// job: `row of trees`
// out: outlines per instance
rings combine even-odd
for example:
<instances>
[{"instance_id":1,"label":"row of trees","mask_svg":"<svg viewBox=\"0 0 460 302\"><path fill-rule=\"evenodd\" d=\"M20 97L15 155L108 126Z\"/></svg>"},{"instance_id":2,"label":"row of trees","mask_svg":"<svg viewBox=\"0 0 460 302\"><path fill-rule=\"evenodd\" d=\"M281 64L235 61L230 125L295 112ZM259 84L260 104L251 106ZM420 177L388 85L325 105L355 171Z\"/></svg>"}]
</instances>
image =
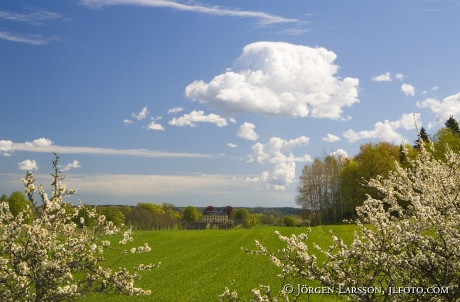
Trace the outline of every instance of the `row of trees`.
<instances>
[{"instance_id":1,"label":"row of trees","mask_svg":"<svg viewBox=\"0 0 460 302\"><path fill-rule=\"evenodd\" d=\"M89 205L81 206L75 214L74 222L77 224L80 219L86 220L86 226L93 226L97 223L94 218L88 216L88 213L94 210L99 214L104 216L116 226L127 225L139 230L157 230L180 229L196 229L205 228L206 224L200 225L201 220L203 213L198 208L191 206L181 209L170 203L157 204L144 202L139 203L135 206L120 205L111 205L94 207ZM228 206L223 209L232 222L230 226L241 226L245 228L249 228L258 225L301 226L303 221L297 215L285 215L278 211L266 211L263 213L251 213L247 208L235 208ZM32 204L27 198L25 194L19 191L15 191L8 196L4 194L0 196L0 202L7 202L11 212L15 217L21 212L31 212ZM202 211L216 211L216 207L209 206ZM75 209L71 206L67 204L67 210L71 215ZM32 222L32 215L30 215L27 222Z\"/></svg>"},{"instance_id":2,"label":"row of trees","mask_svg":"<svg viewBox=\"0 0 460 302\"><path fill-rule=\"evenodd\" d=\"M330 155L322 159L316 158L311 164L305 165L300 176L296 202L304 209L303 218L310 220L312 224L324 224L341 222L345 219L353 219L357 217L356 207L361 206L369 195L379 198L380 194L376 189L364 185L371 179L375 178L379 175L385 177L396 168L396 162L406 168L410 160L415 158L420 152L422 141L426 147L427 151L432 153L435 159L443 159L448 145L453 152L460 152L460 129L457 121L452 116L445 122L445 127L439 130L435 135L429 136L424 128L422 127L413 145L395 145L387 142L373 143L368 143L361 145L359 153L352 158L338 157Z\"/></svg>"}]
</instances>

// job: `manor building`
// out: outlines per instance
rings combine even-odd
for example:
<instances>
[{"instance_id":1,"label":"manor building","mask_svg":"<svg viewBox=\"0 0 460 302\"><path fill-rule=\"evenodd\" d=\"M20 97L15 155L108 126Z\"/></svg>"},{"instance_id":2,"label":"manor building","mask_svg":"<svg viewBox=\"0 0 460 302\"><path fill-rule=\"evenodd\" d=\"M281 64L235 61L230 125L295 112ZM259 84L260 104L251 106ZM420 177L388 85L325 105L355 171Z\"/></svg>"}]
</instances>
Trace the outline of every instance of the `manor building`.
<instances>
[{"instance_id":1,"label":"manor building","mask_svg":"<svg viewBox=\"0 0 460 302\"><path fill-rule=\"evenodd\" d=\"M229 221L227 213L223 211L219 211L215 210L217 211L205 211L202 216L202 222L213 223L228 223Z\"/></svg>"}]
</instances>

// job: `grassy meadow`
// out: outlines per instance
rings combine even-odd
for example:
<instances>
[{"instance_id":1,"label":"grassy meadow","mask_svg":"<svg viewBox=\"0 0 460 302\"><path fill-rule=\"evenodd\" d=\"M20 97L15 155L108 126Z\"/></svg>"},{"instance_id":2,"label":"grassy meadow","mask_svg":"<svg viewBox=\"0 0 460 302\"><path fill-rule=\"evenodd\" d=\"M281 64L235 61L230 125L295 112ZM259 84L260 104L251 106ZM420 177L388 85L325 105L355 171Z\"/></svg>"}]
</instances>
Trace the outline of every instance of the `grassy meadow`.
<instances>
[{"instance_id":1,"label":"grassy meadow","mask_svg":"<svg viewBox=\"0 0 460 302\"><path fill-rule=\"evenodd\" d=\"M297 234L305 232L306 228L268 227L261 226L250 229L179 231L139 231L134 233L135 242L127 247L136 246L148 242L153 251L142 254L127 254L117 261L107 262L106 265L132 267L140 263L154 263L161 262L161 267L148 271L141 272L142 279L137 282L137 286L152 290L151 296L135 297L128 297L120 295L106 296L95 294L89 296L83 301L188 301L218 301L217 296L225 291L225 287L237 290L241 297L249 300L251 289L256 288L261 284L271 286L274 291L278 291L284 283L277 275L280 270L265 256L245 253L241 248L255 249L254 240L258 240L272 252L284 246L275 234L276 229L283 235ZM313 226L309 240L312 252L314 250L313 243L326 247L332 243L330 231L347 240L351 241L355 227L350 225ZM302 295L300 301L345 301L344 297L322 294ZM298 280L291 283L297 288Z\"/></svg>"}]
</instances>

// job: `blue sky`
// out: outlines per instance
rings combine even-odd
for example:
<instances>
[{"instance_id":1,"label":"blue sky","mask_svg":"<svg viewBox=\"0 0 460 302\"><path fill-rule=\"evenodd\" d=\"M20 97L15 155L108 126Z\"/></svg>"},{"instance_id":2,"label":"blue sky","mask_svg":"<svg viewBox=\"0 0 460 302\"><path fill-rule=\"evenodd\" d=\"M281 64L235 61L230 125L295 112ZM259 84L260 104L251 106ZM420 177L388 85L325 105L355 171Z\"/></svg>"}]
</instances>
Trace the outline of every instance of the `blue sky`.
<instances>
[{"instance_id":1,"label":"blue sky","mask_svg":"<svg viewBox=\"0 0 460 302\"><path fill-rule=\"evenodd\" d=\"M460 26L460 4L455 0L367 1L183 1L159 0L64 0L37 1L5 0L0 5L0 94L2 122L0 128L0 194L22 190L20 179L31 169L40 183L48 187L53 151L59 154L67 185L78 190L77 198L88 204L135 204L139 202L170 202L178 206L295 206L296 188L301 169L313 159L330 154L354 156L362 143L388 141L398 144L416 139L415 123L433 135L451 114L460 120L460 70L458 30Z\"/></svg>"}]
</instances>

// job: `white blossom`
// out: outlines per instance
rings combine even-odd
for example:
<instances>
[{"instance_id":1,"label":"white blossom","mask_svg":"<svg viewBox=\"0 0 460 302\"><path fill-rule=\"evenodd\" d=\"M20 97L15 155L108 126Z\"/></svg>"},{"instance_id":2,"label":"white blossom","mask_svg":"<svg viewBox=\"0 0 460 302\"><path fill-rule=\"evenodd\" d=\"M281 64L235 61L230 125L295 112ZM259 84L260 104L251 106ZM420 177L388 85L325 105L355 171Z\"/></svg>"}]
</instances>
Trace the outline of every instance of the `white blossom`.
<instances>
[{"instance_id":1,"label":"white blossom","mask_svg":"<svg viewBox=\"0 0 460 302\"><path fill-rule=\"evenodd\" d=\"M82 205L74 206L65 202L64 197L74 194L75 190L68 190L62 182L64 178L57 168L58 156L53 163L55 170L53 174L52 192L49 196L41 185L37 187L32 173L28 172L22 181L27 195L34 207L34 211L26 211L14 217L9 210L8 202L0 202L0 302L27 301L68 301L85 295L94 290L132 295L150 295L150 291L135 287L135 281L140 277L137 272L131 273L125 268L118 269L102 267L100 263L104 258L100 255L107 249L117 250L124 254L125 250L111 247L110 236L119 234L120 230L103 216L99 215L95 209L86 208ZM96 225L92 228L84 228L85 218L78 218L78 213L84 209L87 218L96 218ZM148 264L133 268L137 271L151 269L159 265ZM131 231L123 235L122 243L132 241ZM35 191L39 194L42 204L38 204L34 197ZM150 247L146 244L142 246L142 252L150 251ZM28 223L28 218L32 218L32 222Z\"/></svg>"}]
</instances>

